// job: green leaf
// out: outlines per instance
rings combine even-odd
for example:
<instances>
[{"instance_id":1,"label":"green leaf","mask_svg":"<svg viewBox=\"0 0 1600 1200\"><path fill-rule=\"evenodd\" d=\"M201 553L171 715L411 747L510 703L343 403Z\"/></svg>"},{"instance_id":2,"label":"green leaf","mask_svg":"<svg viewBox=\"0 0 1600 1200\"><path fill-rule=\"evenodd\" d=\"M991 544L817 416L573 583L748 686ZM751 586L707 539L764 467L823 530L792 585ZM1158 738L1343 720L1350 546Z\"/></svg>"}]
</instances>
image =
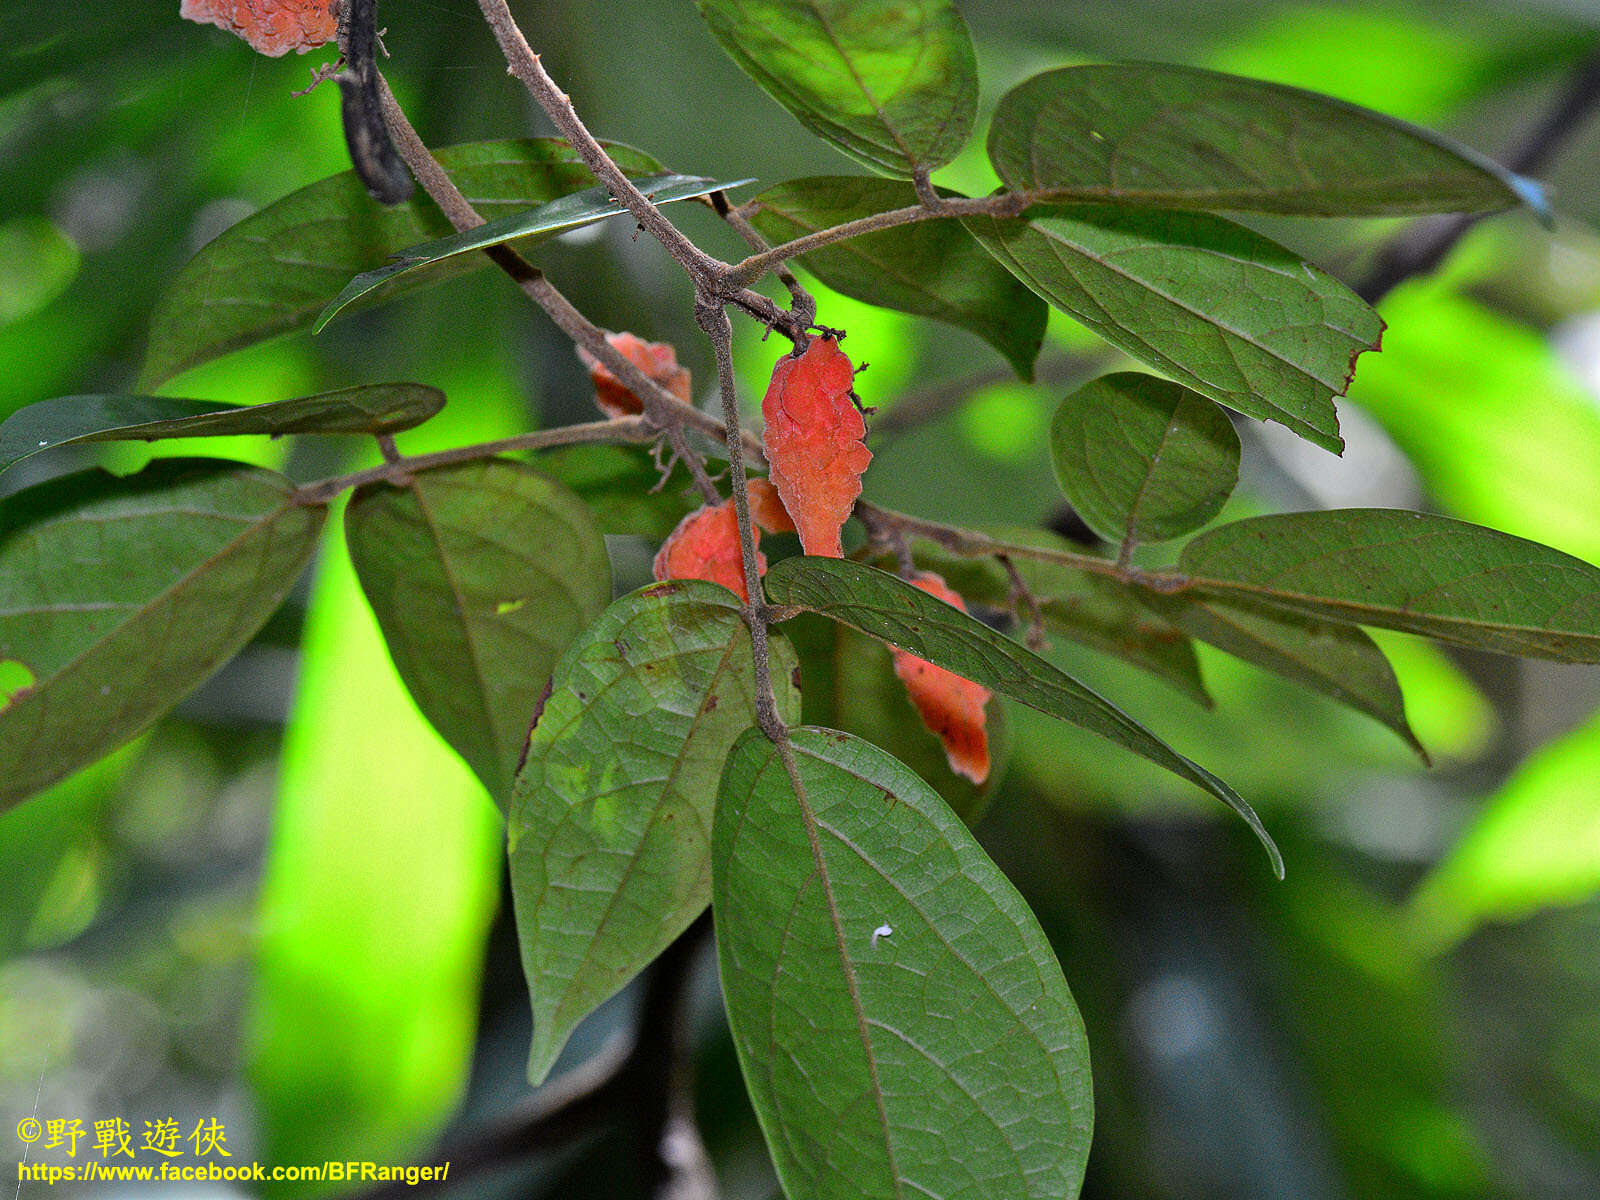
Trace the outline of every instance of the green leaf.
<instances>
[{"instance_id":1,"label":"green leaf","mask_svg":"<svg viewBox=\"0 0 1600 1200\"><path fill-rule=\"evenodd\" d=\"M754 679L749 635L734 594L709 582L680 580L650 585L615 602L564 654L518 772L509 821L510 867L522 958L532 998L534 1029L528 1074L536 1084L546 1076L576 1023L624 985L689 925L710 899L710 839L717 784L729 746L754 717ZM772 641L773 677L781 717L798 719L795 658L782 638Z\"/></svg>"},{"instance_id":2,"label":"green leaf","mask_svg":"<svg viewBox=\"0 0 1600 1200\"><path fill-rule=\"evenodd\" d=\"M1352 509L1258 517L1228 524L1201 535L1183 549L1178 565L1192 587L1227 596L1242 596L1330 620L1395 629L1457 644L1504 653L1574 662L1600 662L1600 569L1547 546L1442 516L1391 509Z\"/></svg>"},{"instance_id":3,"label":"green leaf","mask_svg":"<svg viewBox=\"0 0 1600 1200\"><path fill-rule=\"evenodd\" d=\"M1249 416L1276 421L1319 446L1338 452L1342 447L1333 397L1346 391L1358 354L1377 347L1384 324L1374 311L1339 281L1256 233L1208 214L1086 207L1047 209L1027 220L966 219L987 250L1039 294L1119 348L1208 397Z\"/></svg>"},{"instance_id":4,"label":"green leaf","mask_svg":"<svg viewBox=\"0 0 1600 1200\"><path fill-rule=\"evenodd\" d=\"M305 326L351 278L404 248L450 233L450 226L430 200L421 195L391 208L375 203L352 170L295 191L235 225L202 248L178 274L162 296L151 319L150 346L139 386L152 387L184 370L275 335ZM486 219L494 220L593 185L595 180L576 153L562 139L544 138L471 143L436 150L440 163ZM624 145L606 147L629 176L649 175L662 169L655 160ZM399 286L410 288L489 264L469 257L443 264L430 273L411 276Z\"/></svg>"},{"instance_id":5,"label":"green leaf","mask_svg":"<svg viewBox=\"0 0 1600 1200\"><path fill-rule=\"evenodd\" d=\"M1025 81L1001 99L991 127L987 148L996 170L1009 187L1048 199L1121 203L1158 207L1243 210L1312 215L1390 215L1499 209L1524 202L1544 210L1538 188L1477 153L1431 132L1358 106L1300 89L1193 68L1151 62L1070 67L1046 72Z\"/></svg>"},{"instance_id":6,"label":"green leaf","mask_svg":"<svg viewBox=\"0 0 1600 1200\"><path fill-rule=\"evenodd\" d=\"M986 726L992 766L988 778L980 785L952 771L940 739L926 727L913 705L903 682L895 674L890 649L875 639L812 613L785 624L785 631L800 656L805 685L801 721L849 732L885 750L929 784L966 824L975 827L986 811L1003 774L1009 739L1004 704L995 698L986 706Z\"/></svg>"},{"instance_id":7,"label":"green leaf","mask_svg":"<svg viewBox=\"0 0 1600 1200\"><path fill-rule=\"evenodd\" d=\"M518 462L486 460L417 473L407 487L375 482L356 490L346 512L346 535L351 557L399 672L425 716L466 761L502 807L509 802L513 775L543 688L565 647L604 609L611 596L610 566L601 532L581 499Z\"/></svg>"},{"instance_id":8,"label":"green leaf","mask_svg":"<svg viewBox=\"0 0 1600 1200\"><path fill-rule=\"evenodd\" d=\"M51 481L0 500L0 666L14 681L0 690L0 811L127 741L184 697L240 649L276 609L312 553L324 510L297 503L293 485L271 472L216 461L165 459L126 479L93 470Z\"/></svg>"},{"instance_id":9,"label":"green leaf","mask_svg":"<svg viewBox=\"0 0 1600 1200\"><path fill-rule=\"evenodd\" d=\"M1092 1102L1086 1034L1059 965L1025 902L935 792L883 750L843 733L807 727L794 731L785 753L752 728L730 753L716 807L713 898L722 978L729 1020L743 1073L784 1190L798 1200L897 1200L917 1196L1067 1200L1078 1195L1091 1136Z\"/></svg>"},{"instance_id":10,"label":"green leaf","mask_svg":"<svg viewBox=\"0 0 1600 1200\"><path fill-rule=\"evenodd\" d=\"M1183 633L1139 602L1134 589L1113 580L1051 563L1016 557L1012 565L1039 604L1039 616L1046 630L1129 663L1155 675L1203 707L1210 708L1213 703L1204 684L1193 644ZM1011 608L1011 580L994 558L962 558L919 546L913 554L918 568L938 572L965 599L1003 610ZM1003 541L1054 550L1072 549L1064 539L1044 529L1008 529L988 531ZM1029 619L1026 609L1018 614L1019 620Z\"/></svg>"},{"instance_id":11,"label":"green leaf","mask_svg":"<svg viewBox=\"0 0 1600 1200\"><path fill-rule=\"evenodd\" d=\"M1387 658L1371 637L1359 628L1273 608L1243 599L1188 594L1168 596L1146 591L1142 601L1182 631L1239 658L1308 687L1368 715L1395 731L1427 763L1428 755L1407 721L1401 687Z\"/></svg>"},{"instance_id":12,"label":"green leaf","mask_svg":"<svg viewBox=\"0 0 1600 1200\"><path fill-rule=\"evenodd\" d=\"M1243 818L1265 846L1277 875L1283 875L1281 856L1250 805L1223 781L1175 751L1102 697L1038 656L979 621L889 573L841 558L795 557L776 564L766 575L766 592L773 603L811 610L860 630L1037 709L1090 730L1192 782L1219 799Z\"/></svg>"},{"instance_id":13,"label":"green leaf","mask_svg":"<svg viewBox=\"0 0 1600 1200\"><path fill-rule=\"evenodd\" d=\"M563 196L531 210L509 215L470 229L406 248L391 257L395 260L355 276L323 309L312 326L315 334L340 312L395 279L448 260L514 240L524 247L554 238L560 234L628 212L626 208L602 185ZM752 182L748 179L723 183L695 176L656 174L634 180L639 189L657 205L699 197Z\"/></svg>"},{"instance_id":14,"label":"green leaf","mask_svg":"<svg viewBox=\"0 0 1600 1200\"><path fill-rule=\"evenodd\" d=\"M1216 516L1236 485L1240 458L1240 441L1226 414L1213 402L1178 384L1132 371L1100 377L1066 397L1058 408L1051 426L1051 447L1056 476L1069 502L1088 526L1110 542L1125 546L1162 541L1195 531Z\"/></svg>"},{"instance_id":15,"label":"green leaf","mask_svg":"<svg viewBox=\"0 0 1600 1200\"><path fill-rule=\"evenodd\" d=\"M695 0L711 31L726 51L755 81L805 126L854 159L884 174L905 178L950 162L966 143L974 123L978 90L975 52L964 20L950 0Z\"/></svg>"},{"instance_id":16,"label":"green leaf","mask_svg":"<svg viewBox=\"0 0 1600 1200\"><path fill-rule=\"evenodd\" d=\"M957 221L941 220L904 225L859 236L800 256L797 260L830 288L859 300L914 315L931 317L972 331L999 349L1022 379L1031 380L1046 325L1047 311L1045 304L984 252ZM757 206L751 218L758 230L775 243L920 202L910 183L856 176L827 176L796 180L762 192L751 203Z\"/></svg>"},{"instance_id":17,"label":"green leaf","mask_svg":"<svg viewBox=\"0 0 1600 1200\"><path fill-rule=\"evenodd\" d=\"M418 426L442 409L446 396L435 388L409 382L360 386L268 404L240 406L202 400L131 394L95 394L55 397L20 409L0 425L0 471L44 449L72 443L262 434L276 437L289 434L391 433Z\"/></svg>"}]
</instances>

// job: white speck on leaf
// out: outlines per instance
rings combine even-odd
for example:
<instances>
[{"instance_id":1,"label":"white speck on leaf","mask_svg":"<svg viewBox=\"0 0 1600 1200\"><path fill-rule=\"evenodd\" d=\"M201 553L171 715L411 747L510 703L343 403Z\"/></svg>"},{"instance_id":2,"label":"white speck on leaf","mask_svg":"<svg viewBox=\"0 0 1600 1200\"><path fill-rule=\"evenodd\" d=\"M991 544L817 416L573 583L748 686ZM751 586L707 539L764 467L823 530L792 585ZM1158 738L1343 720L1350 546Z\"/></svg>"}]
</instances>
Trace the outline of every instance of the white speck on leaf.
<instances>
[{"instance_id":1,"label":"white speck on leaf","mask_svg":"<svg viewBox=\"0 0 1600 1200\"><path fill-rule=\"evenodd\" d=\"M893 930L888 923L884 923L875 929L871 936L871 945L875 950L881 938L892 936Z\"/></svg>"}]
</instances>

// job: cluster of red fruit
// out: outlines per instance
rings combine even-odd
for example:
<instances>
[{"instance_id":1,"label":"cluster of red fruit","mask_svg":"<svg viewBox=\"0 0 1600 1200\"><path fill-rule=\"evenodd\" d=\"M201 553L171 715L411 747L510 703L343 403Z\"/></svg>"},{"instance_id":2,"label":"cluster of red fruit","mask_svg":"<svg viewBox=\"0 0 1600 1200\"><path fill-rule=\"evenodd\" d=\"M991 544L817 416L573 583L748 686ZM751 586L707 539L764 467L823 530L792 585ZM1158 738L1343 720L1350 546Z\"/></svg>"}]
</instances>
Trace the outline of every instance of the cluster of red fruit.
<instances>
[{"instance_id":1,"label":"cluster of red fruit","mask_svg":"<svg viewBox=\"0 0 1600 1200\"><path fill-rule=\"evenodd\" d=\"M872 457L864 442L866 426L853 394L854 369L833 336L813 338L801 354L780 357L763 401L764 443L770 478L748 480L753 539L758 545L761 533L797 532L806 554L842 558L841 530L861 491L861 477ZM988 777L989 763L984 708L989 690L923 659L895 649L894 668L927 726L941 739L952 769L978 783ZM699 578L724 585L748 602L734 503L706 504L687 515L663 544L653 563L656 579ZM690 400L690 376L669 344L645 342L629 332L609 335L610 345L680 400ZM614 417L642 412L641 401L600 364L585 353L600 409ZM910 579L917 587L965 611L963 599L936 573L922 571ZM766 558L757 552L758 574L766 570Z\"/></svg>"}]
</instances>

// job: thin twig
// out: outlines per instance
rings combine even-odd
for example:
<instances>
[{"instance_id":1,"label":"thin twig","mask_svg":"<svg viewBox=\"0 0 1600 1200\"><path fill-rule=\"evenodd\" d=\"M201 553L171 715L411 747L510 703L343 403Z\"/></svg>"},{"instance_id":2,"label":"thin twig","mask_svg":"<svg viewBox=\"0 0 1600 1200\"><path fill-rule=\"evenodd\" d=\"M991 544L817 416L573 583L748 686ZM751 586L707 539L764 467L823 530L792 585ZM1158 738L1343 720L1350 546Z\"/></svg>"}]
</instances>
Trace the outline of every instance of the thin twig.
<instances>
[{"instance_id":1,"label":"thin twig","mask_svg":"<svg viewBox=\"0 0 1600 1200\"><path fill-rule=\"evenodd\" d=\"M779 263L813 250L855 237L902 225L929 220L985 215L1001 219L1016 216L1027 207L1027 198L1020 193L1000 193L993 196L974 199L941 199L935 208L923 203L874 214L829 228L812 232L750 256L730 266L723 277L728 286L747 287Z\"/></svg>"},{"instance_id":2,"label":"thin twig","mask_svg":"<svg viewBox=\"0 0 1600 1200\"><path fill-rule=\"evenodd\" d=\"M685 439L678 409L689 408L609 343L603 331L583 316L547 278L507 245L487 247L484 252L533 299L574 343L584 348L640 400L646 415L667 439L677 457L684 463L704 493L709 485L702 460ZM380 102L401 157L456 230L472 229L484 223L417 134L387 85L379 76ZM708 501L716 497L714 486L709 488Z\"/></svg>"},{"instance_id":3,"label":"thin twig","mask_svg":"<svg viewBox=\"0 0 1600 1200\"><path fill-rule=\"evenodd\" d=\"M773 742L784 742L787 737L787 728L778 712L772 686L767 632L769 617L759 575L744 464L744 433L740 418L732 356L732 330L725 309L713 299L701 295L695 305L696 319L711 341L717 366L719 392L722 404L724 441L729 453L731 485L740 540L742 566L749 600L744 611L752 642L755 682L756 723Z\"/></svg>"},{"instance_id":4,"label":"thin twig","mask_svg":"<svg viewBox=\"0 0 1600 1200\"><path fill-rule=\"evenodd\" d=\"M385 481L402 484L417 472L522 450L535 450L573 444L603 442L640 443L650 442L660 436L660 430L644 416L628 416L537 431L412 457L387 457L382 465L309 483L297 489L296 498L302 504L324 504L343 491L372 482Z\"/></svg>"},{"instance_id":5,"label":"thin twig","mask_svg":"<svg viewBox=\"0 0 1600 1200\"><path fill-rule=\"evenodd\" d=\"M713 209L742 237L751 249L759 252L770 249L770 244L750 222L742 209L732 207L728 204L725 194L719 191L710 196ZM816 300L801 284L787 264L780 263L776 269L775 274L791 296L791 311L809 326L816 320ZM805 348L797 343L797 349Z\"/></svg>"},{"instance_id":6,"label":"thin twig","mask_svg":"<svg viewBox=\"0 0 1600 1200\"><path fill-rule=\"evenodd\" d=\"M749 290L745 283L728 278L728 265L697 248L627 177L577 115L570 98L545 71L540 56L532 50L504 0L479 0L479 5L507 61L510 71L525 87L594 174L631 213L642 228L662 244L695 283L697 290L725 300L795 340L805 341L805 324L767 298Z\"/></svg>"},{"instance_id":7,"label":"thin twig","mask_svg":"<svg viewBox=\"0 0 1600 1200\"><path fill-rule=\"evenodd\" d=\"M641 226L661 243L698 286L712 285L720 278L723 264L697 247L670 222L626 176L577 116L569 97L545 71L540 57L532 50L504 0L479 0L479 5L508 64L509 70L525 87L590 170L634 216Z\"/></svg>"}]
</instances>

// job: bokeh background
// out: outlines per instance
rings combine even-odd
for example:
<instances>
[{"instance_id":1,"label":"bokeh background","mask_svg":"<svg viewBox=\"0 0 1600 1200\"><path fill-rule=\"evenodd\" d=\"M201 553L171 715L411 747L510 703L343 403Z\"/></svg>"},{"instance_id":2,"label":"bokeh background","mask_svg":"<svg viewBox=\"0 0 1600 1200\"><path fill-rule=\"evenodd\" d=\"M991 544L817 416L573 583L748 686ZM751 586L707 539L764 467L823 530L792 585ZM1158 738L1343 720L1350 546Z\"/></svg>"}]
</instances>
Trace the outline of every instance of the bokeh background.
<instances>
[{"instance_id":1,"label":"bokeh background","mask_svg":"<svg viewBox=\"0 0 1600 1200\"><path fill-rule=\"evenodd\" d=\"M1007 711L1012 755L978 836L1023 889L1053 939L1090 1030L1098 1111L1087 1198L1577 1198L1600 1190L1600 671L1461 653L1388 636L1416 729L1436 760L1427 772L1380 726L1237 662L1202 652L1215 712L1058 640L1051 653L1252 798L1286 851L1288 880L1277 884L1243 825L1108 744L1024 710ZM524 1101L528 1026L495 809L402 693L342 557L331 556L237 660L136 743L0 819L0 1139L24 1116L223 1122L237 1161L441 1160ZM332 87L294 98L324 54L267 61L218 31L179 21L176 0L0 5L0 416L46 396L132 387L153 303L190 254L238 218L347 164ZM1576 122L1548 168L1556 228L1513 213L1478 225L1437 269L1386 296L1384 352L1363 358L1343 417L1350 447L1342 461L1248 421L1243 486L1226 514L1350 504L1429 507L1600 559L1600 124ZM1444 130L1493 155L1519 147L1600 46L1600 2L1340 3L964 0L980 53L986 108L1028 73L1072 61L1139 57L1204 65L1312 87ZM1033 385L1020 384L975 336L865 307L821 289L823 321L849 329L865 400L880 407L869 498L955 523L1072 526L1050 476L1045 429L1066 387L1119 361L1057 314ZM168 393L251 403L406 377L445 388L451 405L401 448L424 450L592 416L589 387L570 345L500 277L486 271L309 333L281 338L179 376ZM597 133L645 148L675 171L768 182L856 168L805 132L720 53L688 0L514 3L535 47ZM549 131L506 74L471 0L383 0L389 79L432 145ZM598 324L676 343L702 394L712 373L684 282L658 247L618 221L540 249L538 262ZM719 1014L713 964L702 951L692 964L699 1121L728 1198L776 1194ZM460 1196L630 1197L625 1111L451 1189ZM1356 283L1402 223L1256 221L1257 226ZM331 440L179 447L255 460L309 479L355 464L366 448ZM156 450L128 446L32 459L0 479L7 492L94 460L130 469ZM574 1065L636 1019L633 991L599 1012L569 1048ZM744 322L736 351L747 400L757 396L777 351ZM644 580L653 543L637 532L610 538L619 589ZM739 252L711 214L684 204L673 214L714 253ZM935 179L970 192L991 186L979 144Z\"/></svg>"}]
</instances>

